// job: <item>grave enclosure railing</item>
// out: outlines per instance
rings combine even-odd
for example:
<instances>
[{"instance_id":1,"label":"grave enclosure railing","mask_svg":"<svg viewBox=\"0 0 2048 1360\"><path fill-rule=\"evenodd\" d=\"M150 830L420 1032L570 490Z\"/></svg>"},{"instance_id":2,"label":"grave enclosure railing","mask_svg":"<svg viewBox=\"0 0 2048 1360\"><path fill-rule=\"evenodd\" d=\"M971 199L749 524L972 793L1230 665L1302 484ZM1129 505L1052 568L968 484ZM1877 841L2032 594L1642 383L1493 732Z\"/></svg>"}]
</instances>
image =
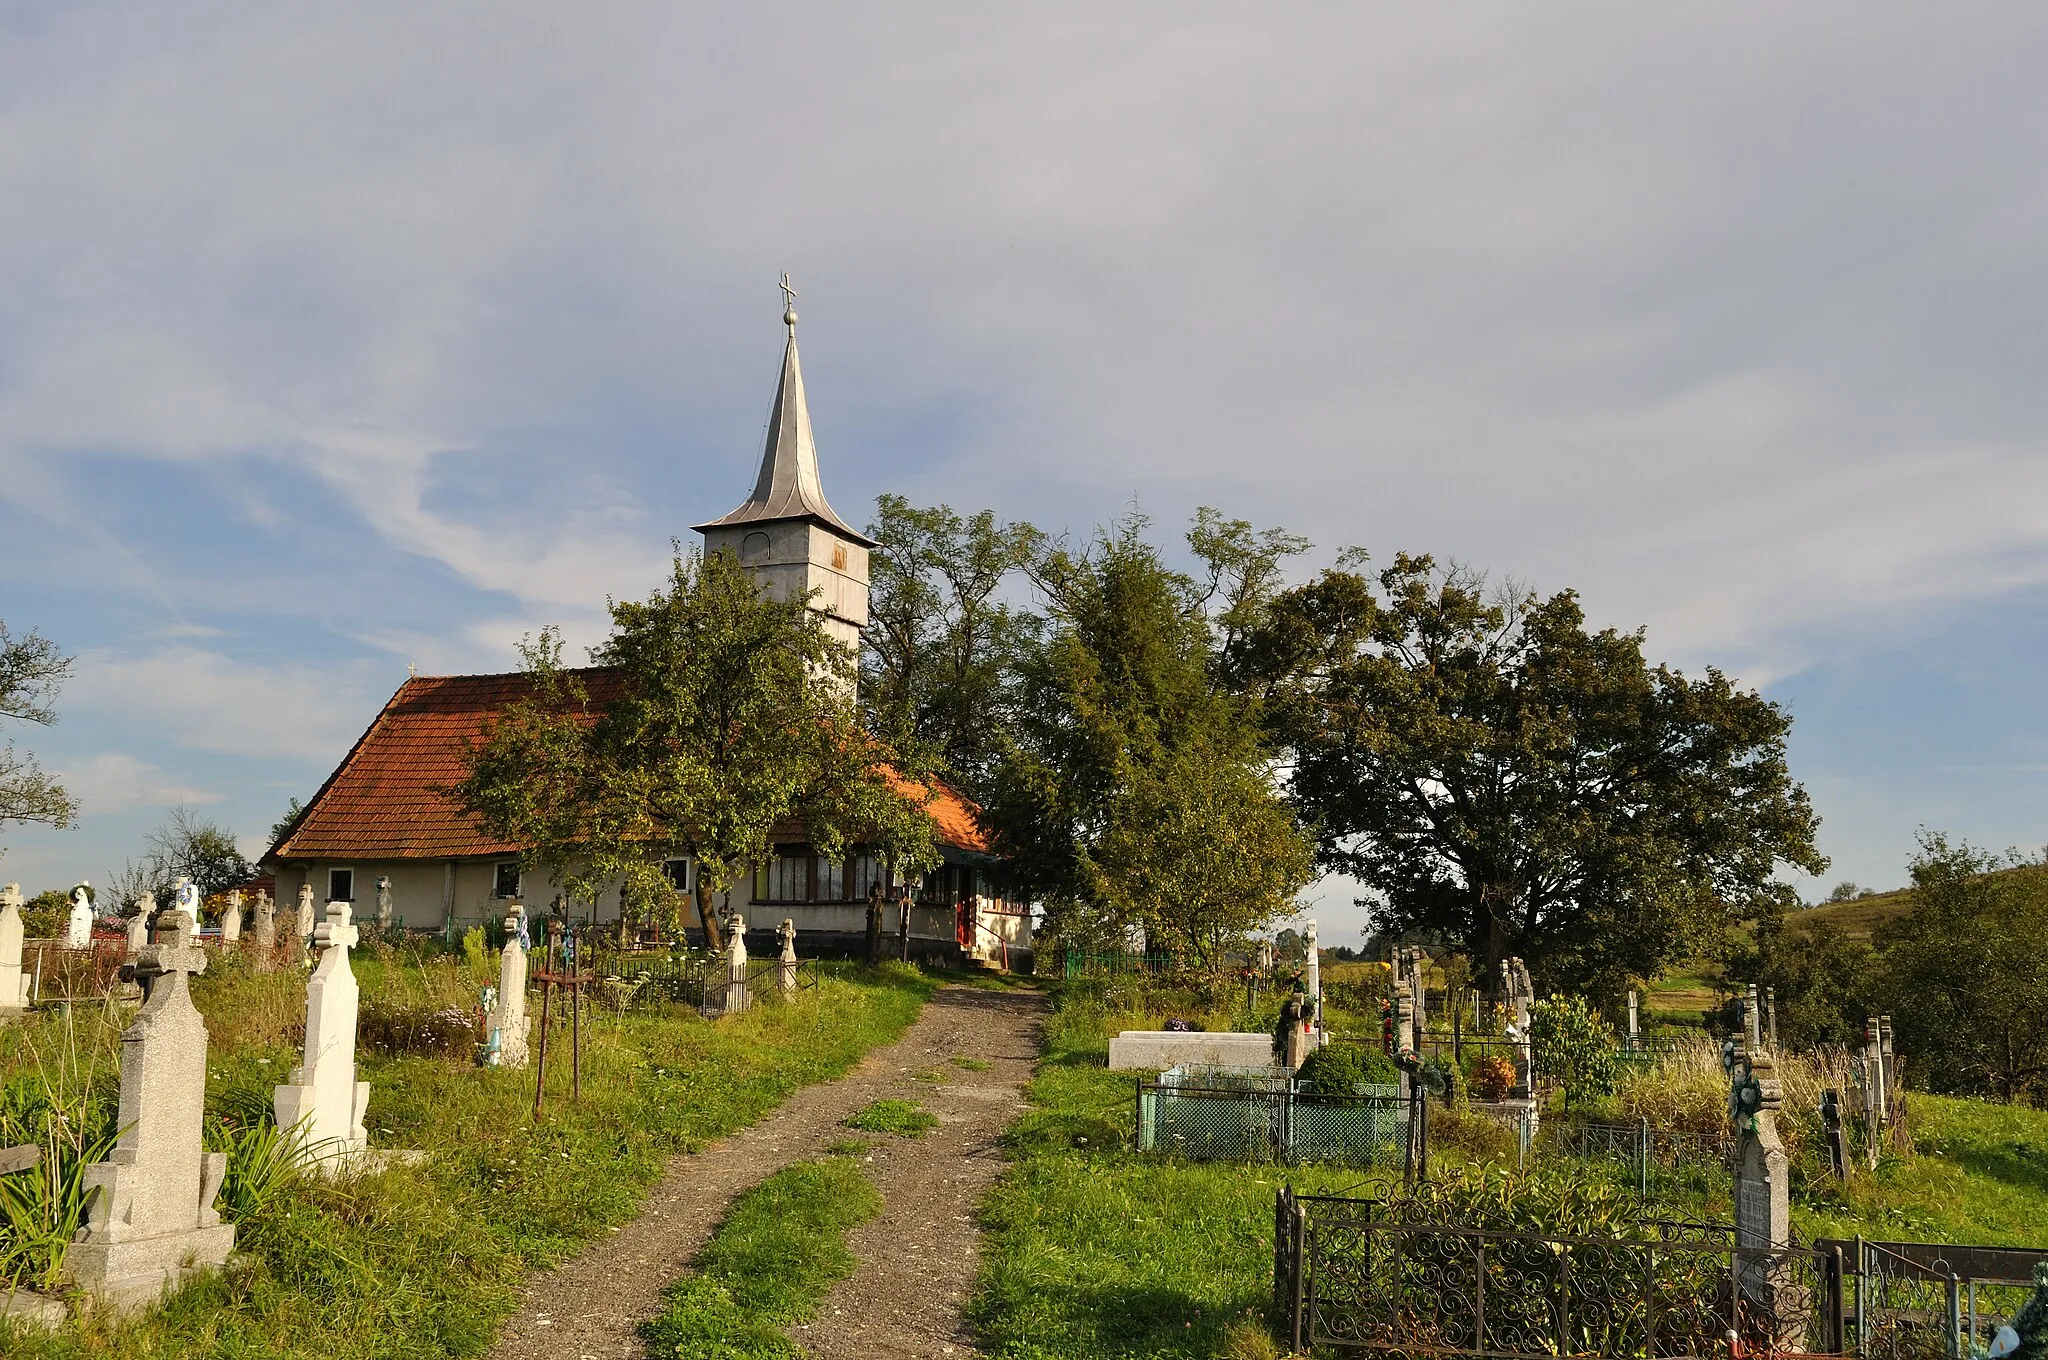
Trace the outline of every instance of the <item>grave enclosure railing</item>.
<instances>
[{"instance_id":1,"label":"grave enclosure railing","mask_svg":"<svg viewBox=\"0 0 2048 1360\"><path fill-rule=\"evenodd\" d=\"M1334 1095L1295 1090L1284 1074L1262 1082L1214 1077L1184 1078L1170 1071L1155 1082L1136 1081L1136 1141L1139 1151L1182 1156L1190 1160L1227 1160L1374 1163L1405 1160L1412 1141L1426 1146L1426 1135L1417 1136L1417 1123L1427 1118L1426 1105L1401 1097L1397 1088L1382 1087L1364 1095Z\"/></svg>"},{"instance_id":2,"label":"grave enclosure railing","mask_svg":"<svg viewBox=\"0 0 2048 1360\"><path fill-rule=\"evenodd\" d=\"M1834 1257L1813 1251L1753 1252L1736 1247L1731 1231L1710 1225L1642 1222L1630 1237L1575 1237L1398 1219L1373 1200L1294 1195L1283 1189L1275 1202L1275 1311L1287 1340L1297 1350L1328 1346L1340 1353L1491 1357L1497 1360L1565 1356L1636 1357L1729 1356L1731 1340L1750 1356L1841 1354L1841 1289Z\"/></svg>"},{"instance_id":3,"label":"grave enclosure railing","mask_svg":"<svg viewBox=\"0 0 2048 1360\"><path fill-rule=\"evenodd\" d=\"M1557 1122L1543 1125L1542 1142L1546 1150L1575 1159L1620 1162L1628 1167L1640 1198L1649 1199L1658 1183L1674 1173L1723 1172L1730 1165L1735 1146L1732 1134L1722 1133L1711 1135L1654 1128L1646 1119L1630 1124Z\"/></svg>"}]
</instances>

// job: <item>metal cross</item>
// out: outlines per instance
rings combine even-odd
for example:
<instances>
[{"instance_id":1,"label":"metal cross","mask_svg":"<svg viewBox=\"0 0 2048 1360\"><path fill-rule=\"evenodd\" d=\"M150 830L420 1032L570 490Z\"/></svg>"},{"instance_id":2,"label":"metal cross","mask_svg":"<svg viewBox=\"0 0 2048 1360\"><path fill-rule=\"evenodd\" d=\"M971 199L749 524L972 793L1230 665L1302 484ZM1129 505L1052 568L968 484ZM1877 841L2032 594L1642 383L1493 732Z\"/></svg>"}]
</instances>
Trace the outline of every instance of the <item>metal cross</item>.
<instances>
[{"instance_id":1,"label":"metal cross","mask_svg":"<svg viewBox=\"0 0 2048 1360\"><path fill-rule=\"evenodd\" d=\"M791 283L789 273L785 271L781 276L780 288L785 294L785 310L793 310L794 299L796 294Z\"/></svg>"}]
</instances>

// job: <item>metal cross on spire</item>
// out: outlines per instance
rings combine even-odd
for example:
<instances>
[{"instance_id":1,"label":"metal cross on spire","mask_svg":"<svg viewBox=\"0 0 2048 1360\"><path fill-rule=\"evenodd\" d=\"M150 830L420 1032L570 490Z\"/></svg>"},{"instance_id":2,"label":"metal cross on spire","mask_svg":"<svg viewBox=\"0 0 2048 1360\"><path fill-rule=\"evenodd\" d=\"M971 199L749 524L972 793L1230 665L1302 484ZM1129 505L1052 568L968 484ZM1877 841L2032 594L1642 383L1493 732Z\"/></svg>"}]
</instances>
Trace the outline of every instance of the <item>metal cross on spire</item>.
<instances>
[{"instance_id":1,"label":"metal cross on spire","mask_svg":"<svg viewBox=\"0 0 2048 1360\"><path fill-rule=\"evenodd\" d=\"M794 299L796 294L791 282L789 273L785 271L781 276L780 287L785 295L785 313L783 319L793 339L798 317L794 309Z\"/></svg>"}]
</instances>

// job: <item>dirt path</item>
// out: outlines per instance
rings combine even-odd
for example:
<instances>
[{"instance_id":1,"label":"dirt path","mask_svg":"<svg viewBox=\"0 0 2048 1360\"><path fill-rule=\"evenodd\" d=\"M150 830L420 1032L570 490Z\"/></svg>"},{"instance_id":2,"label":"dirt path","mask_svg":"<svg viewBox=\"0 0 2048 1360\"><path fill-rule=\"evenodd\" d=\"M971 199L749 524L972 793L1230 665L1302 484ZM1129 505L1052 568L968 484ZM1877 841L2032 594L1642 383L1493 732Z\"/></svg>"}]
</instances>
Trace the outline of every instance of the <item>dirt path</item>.
<instances>
[{"instance_id":1,"label":"dirt path","mask_svg":"<svg viewBox=\"0 0 2048 1360\"><path fill-rule=\"evenodd\" d=\"M662 1288L685 1271L737 1195L781 1168L853 1135L840 1121L875 1100L891 1096L919 1099L942 1123L920 1140L882 1138L867 1169L887 1201L882 1215L851 1237L860 1265L831 1295L815 1324L796 1335L816 1357L969 1355L958 1311L974 1276L977 1239L972 1206L999 1169L993 1140L1022 1107L1021 1089L1036 1058L1035 1028L1044 1003L1038 994L945 986L935 995L900 1041L872 1053L847 1076L798 1091L760 1122L669 1165L640 1216L559 1269L533 1278L522 1306L491 1353L493 1360L642 1360L646 1352L636 1327L658 1310ZM956 1056L987 1067L975 1071L953 1063Z\"/></svg>"}]
</instances>

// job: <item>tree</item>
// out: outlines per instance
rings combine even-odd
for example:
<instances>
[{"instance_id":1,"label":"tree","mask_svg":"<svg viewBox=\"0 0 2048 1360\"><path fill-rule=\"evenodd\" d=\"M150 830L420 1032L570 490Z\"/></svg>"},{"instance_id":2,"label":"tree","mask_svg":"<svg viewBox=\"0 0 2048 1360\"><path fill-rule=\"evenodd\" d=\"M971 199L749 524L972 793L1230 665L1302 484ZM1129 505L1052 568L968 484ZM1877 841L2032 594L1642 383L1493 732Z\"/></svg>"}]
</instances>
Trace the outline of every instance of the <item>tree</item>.
<instances>
[{"instance_id":1,"label":"tree","mask_svg":"<svg viewBox=\"0 0 2048 1360\"><path fill-rule=\"evenodd\" d=\"M1866 1016L1874 1010L1878 973L1875 949L1827 922L1803 923L1788 920L1778 912L1767 912L1757 921L1751 942L1735 952L1726 965L1727 976L1772 989L1781 1041L1803 1049L1823 1044L1848 1045L1861 1035Z\"/></svg>"},{"instance_id":2,"label":"tree","mask_svg":"<svg viewBox=\"0 0 2048 1360\"><path fill-rule=\"evenodd\" d=\"M1567 1105L1585 1104L1592 1098L1611 1093L1615 1085L1617 1040L1612 1030L1581 995L1552 995L1531 1007L1530 1034L1533 1061L1538 1074L1563 1086Z\"/></svg>"},{"instance_id":3,"label":"tree","mask_svg":"<svg viewBox=\"0 0 2048 1360\"><path fill-rule=\"evenodd\" d=\"M0 718L50 727L58 720L52 702L74 663L55 644L32 630L17 638L0 620ZM9 823L42 824L62 829L71 825L77 814L77 804L59 783L44 774L32 752L18 751L11 739L0 745L0 830Z\"/></svg>"},{"instance_id":4,"label":"tree","mask_svg":"<svg viewBox=\"0 0 2048 1360\"><path fill-rule=\"evenodd\" d=\"M467 777L450 791L492 836L528 847L522 864L547 870L576 896L591 901L615 884L642 914L674 901L663 864L684 855L696 859L696 916L710 948L724 947L711 899L769 856L776 824L798 818L821 853L838 855L853 838L878 847L906 872L936 863L934 830L924 807L928 793L885 767L891 752L862 732L852 699L854 659L826 634L806 600L772 600L729 553L684 556L679 547L668 584L644 602L609 602L613 631L590 656L617 683L618 697L595 701L585 674L562 668L560 636L548 630L522 648L534 695L507 707L470 751Z\"/></svg>"},{"instance_id":5,"label":"tree","mask_svg":"<svg viewBox=\"0 0 2048 1360\"><path fill-rule=\"evenodd\" d=\"M1019 646L1027 640L1033 619L996 597L1003 584L1037 553L1044 537L1027 523L999 523L988 510L964 518L945 505L922 510L898 495L882 495L867 532L879 545L870 556L870 621L863 638L860 699L871 732L915 763L931 765L956 787L978 799L986 796L998 757L1007 678Z\"/></svg>"},{"instance_id":6,"label":"tree","mask_svg":"<svg viewBox=\"0 0 2048 1360\"><path fill-rule=\"evenodd\" d=\"M1452 936L1494 976L1503 957L1519 954L1557 986L1614 991L1680 957L1730 920L1791 896L1772 876L1781 862L1821 872L1811 804L1784 764L1788 715L1710 668L1699 681L1643 660L1641 632L1587 631L1576 595L1489 589L1480 575L1404 554L1372 581L1355 551L1314 581L1278 595L1233 654L1232 665L1264 698L1275 733L1292 755L1291 794L1304 821L1317 827L1320 865L1356 877L1381 898L1374 920L1388 934L1428 926Z\"/></svg>"},{"instance_id":7,"label":"tree","mask_svg":"<svg viewBox=\"0 0 2048 1360\"><path fill-rule=\"evenodd\" d=\"M1938 834L1922 834L1920 853L1913 862L1911 909L1878 928L1877 939L1899 1047L1916 1061L1915 1078L1936 1091L2048 1102L2048 968L2048 859L1992 855Z\"/></svg>"},{"instance_id":8,"label":"tree","mask_svg":"<svg viewBox=\"0 0 2048 1360\"><path fill-rule=\"evenodd\" d=\"M1051 937L1118 942L1143 929L1151 942L1175 941L1206 961L1229 940L1291 911L1294 893L1313 875L1305 839L1273 788L1256 707L1221 683L1218 640L1227 624L1208 605L1217 598L1247 606L1251 593L1235 586L1255 564L1240 557L1211 561L1211 587L1167 568L1141 535L1145 522L1135 515L1100 533L1085 552L1054 546L1032 561L1030 571L1048 611L1037 642L1020 660L1009 744L987 810L1020 886L1044 903ZM1260 541L1247 530L1230 542Z\"/></svg>"},{"instance_id":9,"label":"tree","mask_svg":"<svg viewBox=\"0 0 2048 1360\"><path fill-rule=\"evenodd\" d=\"M305 806L297 797L290 797L285 813L271 826L269 844L273 847L280 844L300 819L305 810Z\"/></svg>"},{"instance_id":10,"label":"tree","mask_svg":"<svg viewBox=\"0 0 2048 1360\"><path fill-rule=\"evenodd\" d=\"M168 892L179 876L188 877L204 899L245 883L255 876L255 870L243 856L231 831L182 804L169 810L167 820L148 835L146 861L151 867L160 902L169 901Z\"/></svg>"}]
</instances>

